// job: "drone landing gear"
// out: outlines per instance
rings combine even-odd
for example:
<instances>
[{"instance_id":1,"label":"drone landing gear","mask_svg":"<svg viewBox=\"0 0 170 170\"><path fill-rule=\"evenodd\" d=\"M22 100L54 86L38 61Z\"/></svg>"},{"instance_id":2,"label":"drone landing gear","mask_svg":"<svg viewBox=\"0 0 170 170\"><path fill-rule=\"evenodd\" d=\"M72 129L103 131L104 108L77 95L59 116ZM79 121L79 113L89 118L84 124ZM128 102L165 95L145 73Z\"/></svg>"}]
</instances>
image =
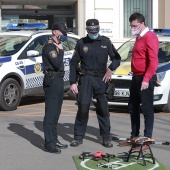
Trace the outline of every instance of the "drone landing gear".
<instances>
[{"instance_id":1,"label":"drone landing gear","mask_svg":"<svg viewBox=\"0 0 170 170\"><path fill-rule=\"evenodd\" d=\"M139 147L139 151L136 152L140 152L139 153L137 157L137 160L139 160L141 154L142 157L144 167L145 165L146 167L145 154L143 152L143 148L146 147L148 147L150 152L151 157L154 165L155 163L155 161L152 150L151 151L150 143L151 145L153 141L148 141L148 140L146 141L142 139L143 140L139 139L141 140L133 141L132 139L132 145L127 158L127 162L128 162L131 154L134 153L133 150L134 148Z\"/></svg>"}]
</instances>

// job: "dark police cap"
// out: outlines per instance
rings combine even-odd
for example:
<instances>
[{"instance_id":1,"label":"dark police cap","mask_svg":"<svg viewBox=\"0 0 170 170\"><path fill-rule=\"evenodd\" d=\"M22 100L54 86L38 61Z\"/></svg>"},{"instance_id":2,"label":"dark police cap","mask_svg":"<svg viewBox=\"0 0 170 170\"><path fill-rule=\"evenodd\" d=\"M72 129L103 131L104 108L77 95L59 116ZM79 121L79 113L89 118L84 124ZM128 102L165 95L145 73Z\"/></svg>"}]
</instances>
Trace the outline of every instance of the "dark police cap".
<instances>
[{"instance_id":1,"label":"dark police cap","mask_svg":"<svg viewBox=\"0 0 170 170\"><path fill-rule=\"evenodd\" d=\"M63 23L57 22L52 25L52 30L58 30L62 32L63 34L68 32L67 26L66 23Z\"/></svg>"},{"instance_id":2,"label":"dark police cap","mask_svg":"<svg viewBox=\"0 0 170 170\"><path fill-rule=\"evenodd\" d=\"M86 22L86 29L88 33L98 33L99 31L99 27L100 29L99 25L99 21L96 19L88 19Z\"/></svg>"}]
</instances>

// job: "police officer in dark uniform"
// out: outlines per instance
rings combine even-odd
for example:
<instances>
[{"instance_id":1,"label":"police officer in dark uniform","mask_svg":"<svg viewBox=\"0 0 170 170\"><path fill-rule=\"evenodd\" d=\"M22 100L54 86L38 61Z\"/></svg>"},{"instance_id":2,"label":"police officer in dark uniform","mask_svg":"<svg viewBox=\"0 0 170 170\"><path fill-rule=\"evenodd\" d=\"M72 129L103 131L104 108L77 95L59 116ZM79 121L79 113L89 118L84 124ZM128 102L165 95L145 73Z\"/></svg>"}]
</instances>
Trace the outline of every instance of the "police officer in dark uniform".
<instances>
[{"instance_id":1,"label":"police officer in dark uniform","mask_svg":"<svg viewBox=\"0 0 170 170\"><path fill-rule=\"evenodd\" d=\"M107 37L101 36L99 34L99 21L96 19L90 19L86 21L86 29L88 33L87 36L81 39L77 42L73 56L70 63L70 76L69 76L71 87L70 85L70 90L75 94L77 94L77 98L78 108L77 115L75 120L74 129L74 140L69 145L75 147L83 143L83 139L85 134L86 129L89 115L89 109L91 101L93 94L96 98L98 107L96 108L96 112L99 124L100 132L102 139L102 145L109 148L113 146L113 145L110 139L110 118L108 108L108 102L105 94L107 83L111 78L112 72L114 70L119 66L120 62L120 55L115 55L112 43ZM108 69L107 67L108 55L112 61ZM78 87L77 84L77 76L78 78L77 66L80 64L79 76L78 81Z\"/></svg>"},{"instance_id":2,"label":"police officer in dark uniform","mask_svg":"<svg viewBox=\"0 0 170 170\"><path fill-rule=\"evenodd\" d=\"M64 91L64 84L63 80L64 74L64 62L63 64L64 51L61 42L62 41L66 40L67 36L66 31L67 33L67 28L65 24L57 22L53 24L52 29L52 37L50 37L48 43L44 45L42 52L42 56L44 68L44 79L43 86L45 94L45 114L43 123L45 142L44 146L47 152L56 153L58 154L62 152L61 151L60 149L67 148L68 146L69 145L63 144L61 144L58 139L57 131L57 127L59 116L60 116L63 99Z\"/></svg>"}]
</instances>

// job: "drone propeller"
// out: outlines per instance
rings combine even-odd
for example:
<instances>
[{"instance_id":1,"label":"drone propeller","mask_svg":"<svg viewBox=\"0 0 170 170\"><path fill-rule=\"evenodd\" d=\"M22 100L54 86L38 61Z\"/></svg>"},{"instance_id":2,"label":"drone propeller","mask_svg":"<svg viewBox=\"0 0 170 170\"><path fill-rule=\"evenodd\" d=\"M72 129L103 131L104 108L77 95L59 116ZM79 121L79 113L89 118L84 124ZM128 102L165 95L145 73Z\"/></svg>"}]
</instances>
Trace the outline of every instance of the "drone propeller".
<instances>
[{"instance_id":1,"label":"drone propeller","mask_svg":"<svg viewBox=\"0 0 170 170\"><path fill-rule=\"evenodd\" d=\"M79 159L83 159L84 162L84 158L87 157L94 155L90 152L85 152L83 151L81 155L80 153Z\"/></svg>"}]
</instances>

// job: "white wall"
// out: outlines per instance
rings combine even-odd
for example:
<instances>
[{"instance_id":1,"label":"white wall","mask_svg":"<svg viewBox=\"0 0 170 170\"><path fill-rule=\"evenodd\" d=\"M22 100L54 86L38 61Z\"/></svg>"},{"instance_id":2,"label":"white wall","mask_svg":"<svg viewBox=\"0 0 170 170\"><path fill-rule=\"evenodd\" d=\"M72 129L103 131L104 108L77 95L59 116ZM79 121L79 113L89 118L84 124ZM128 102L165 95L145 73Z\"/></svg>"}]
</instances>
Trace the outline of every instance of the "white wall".
<instances>
[{"instance_id":1,"label":"white wall","mask_svg":"<svg viewBox=\"0 0 170 170\"><path fill-rule=\"evenodd\" d=\"M82 37L85 35L85 30L84 32L85 24L85 11L86 7L85 4L86 0L78 0L77 3L78 3L77 7L78 9L77 16L78 14L77 19L78 31L78 35Z\"/></svg>"},{"instance_id":2,"label":"white wall","mask_svg":"<svg viewBox=\"0 0 170 170\"><path fill-rule=\"evenodd\" d=\"M1 0L0 1L0 32L1 30L1 23L2 19L1 14Z\"/></svg>"},{"instance_id":3,"label":"white wall","mask_svg":"<svg viewBox=\"0 0 170 170\"><path fill-rule=\"evenodd\" d=\"M100 34L108 37L113 41L116 47L118 47L125 41L123 38L123 0L78 0L78 34L81 36L86 36L87 33L85 29L86 25L85 24L87 19L91 19L94 18L99 20L100 24Z\"/></svg>"},{"instance_id":4,"label":"white wall","mask_svg":"<svg viewBox=\"0 0 170 170\"><path fill-rule=\"evenodd\" d=\"M118 38L120 35L120 28L119 30L120 23L119 8L120 10L119 1L120 0L95 0L95 18L97 18L100 22L100 27L101 29L100 34L107 36L111 38L116 37L114 38Z\"/></svg>"},{"instance_id":5,"label":"white wall","mask_svg":"<svg viewBox=\"0 0 170 170\"><path fill-rule=\"evenodd\" d=\"M152 6L153 16L154 16L153 19L153 28L158 28L158 0L153 0L153 8Z\"/></svg>"}]
</instances>

